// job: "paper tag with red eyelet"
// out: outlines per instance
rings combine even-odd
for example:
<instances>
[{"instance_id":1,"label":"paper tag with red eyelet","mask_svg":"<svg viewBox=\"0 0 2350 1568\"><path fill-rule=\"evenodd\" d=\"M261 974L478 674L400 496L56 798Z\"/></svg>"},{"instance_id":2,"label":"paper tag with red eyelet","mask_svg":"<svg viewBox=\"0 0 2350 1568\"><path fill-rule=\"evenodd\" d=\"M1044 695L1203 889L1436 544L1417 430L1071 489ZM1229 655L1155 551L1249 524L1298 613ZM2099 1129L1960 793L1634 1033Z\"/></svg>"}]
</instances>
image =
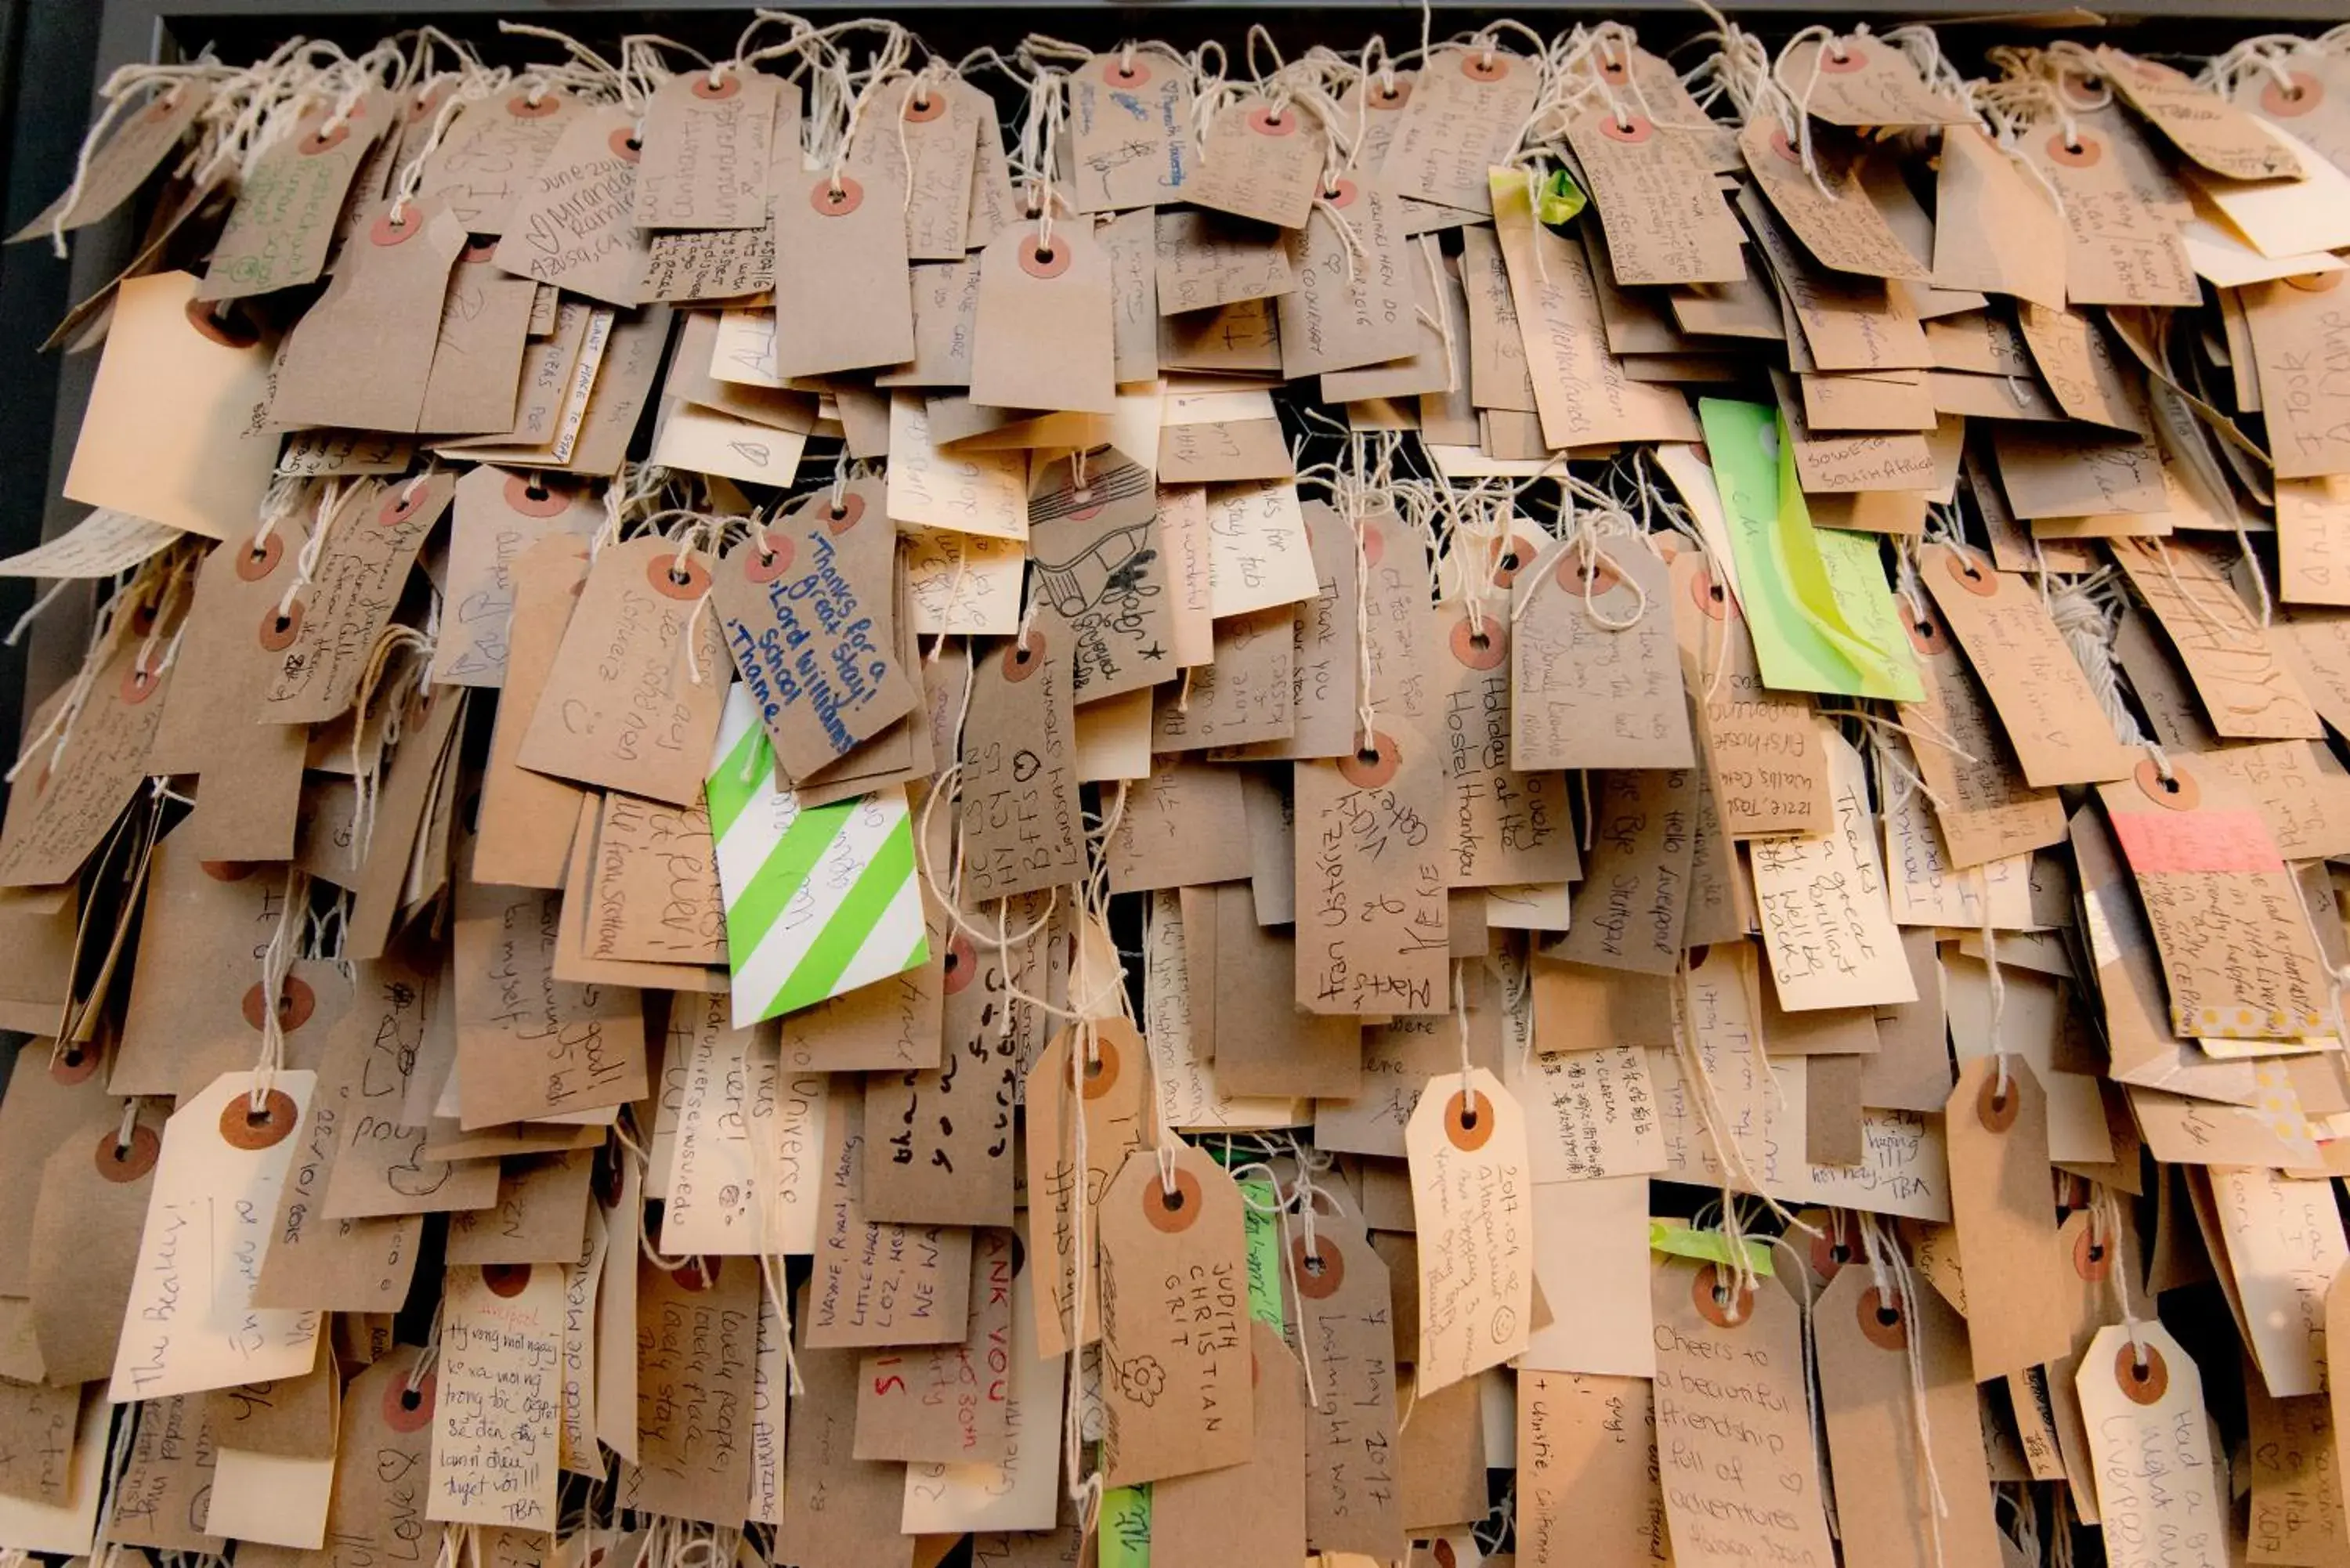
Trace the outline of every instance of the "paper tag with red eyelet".
<instances>
[{"instance_id":1,"label":"paper tag with red eyelet","mask_svg":"<svg viewBox=\"0 0 2350 1568\"><path fill-rule=\"evenodd\" d=\"M1128 1485L1243 1463L1252 1453L1251 1360L1243 1210L1239 1188L1205 1153L1182 1144L1168 1154L1146 1147L1134 1152L1100 1197L1103 1465L1110 1484Z\"/></svg>"},{"instance_id":2,"label":"paper tag with red eyelet","mask_svg":"<svg viewBox=\"0 0 2350 1568\"><path fill-rule=\"evenodd\" d=\"M450 1268L444 1278L440 1356L435 1367L432 1486L425 1516L439 1521L547 1531L554 1523L558 1480L558 1428L562 1404L560 1377L567 1281L562 1267L542 1264Z\"/></svg>"},{"instance_id":3,"label":"paper tag with red eyelet","mask_svg":"<svg viewBox=\"0 0 2350 1568\"><path fill-rule=\"evenodd\" d=\"M369 482L352 486L333 511L310 519L311 529L327 531L305 585L290 605L273 604L257 629L261 642L280 655L255 718L271 724L324 723L350 709L377 640L392 619L406 575L454 493L453 474L434 471L384 484Z\"/></svg>"},{"instance_id":4,"label":"paper tag with red eyelet","mask_svg":"<svg viewBox=\"0 0 2350 1568\"><path fill-rule=\"evenodd\" d=\"M316 1311L255 1310L251 1302L276 1210L278 1192L297 1148L291 1135L315 1085L315 1074L290 1070L276 1073L258 1111L252 1106L253 1074L227 1073L180 1104L166 1126L140 1248L140 1259L111 1380L110 1396L120 1403L303 1375L314 1366L322 1314Z\"/></svg>"},{"instance_id":5,"label":"paper tag with red eyelet","mask_svg":"<svg viewBox=\"0 0 2350 1568\"><path fill-rule=\"evenodd\" d=\"M1108 414L1117 408L1112 273L1108 257L1084 223L1056 224L1048 237L1035 224L1014 225L993 239L983 253L972 356L971 399L986 405Z\"/></svg>"},{"instance_id":6,"label":"paper tag with red eyelet","mask_svg":"<svg viewBox=\"0 0 2350 1568\"><path fill-rule=\"evenodd\" d=\"M2139 1322L2136 1342L2124 1325L2110 1324L2099 1330L2079 1359L2075 1380L2097 1486L2103 1532L2112 1568L2222 1568L2230 1561L2228 1516L2210 1444L2210 1427L2198 1366L2180 1344L2151 1317Z\"/></svg>"},{"instance_id":7,"label":"paper tag with red eyelet","mask_svg":"<svg viewBox=\"0 0 2350 1568\"><path fill-rule=\"evenodd\" d=\"M1327 137L1318 119L1293 103L1277 106L1258 99L1239 101L1219 113L1207 130L1200 161L1184 186L1183 196L1191 204L1295 230L1305 226L1322 180Z\"/></svg>"},{"instance_id":8,"label":"paper tag with red eyelet","mask_svg":"<svg viewBox=\"0 0 2350 1568\"><path fill-rule=\"evenodd\" d=\"M723 230L763 227L766 223L769 172L780 96L786 86L779 78L732 65L680 74L654 90L645 112L634 186L634 221L653 229Z\"/></svg>"},{"instance_id":9,"label":"paper tag with red eyelet","mask_svg":"<svg viewBox=\"0 0 2350 1568\"><path fill-rule=\"evenodd\" d=\"M814 774L913 711L920 694L896 658L896 608L889 553L862 549L863 536L889 537L876 482L869 496L852 492L837 520L822 504L805 508L736 544L712 572L711 609L724 628L726 642L785 776L798 781Z\"/></svg>"},{"instance_id":10,"label":"paper tag with red eyelet","mask_svg":"<svg viewBox=\"0 0 2350 1568\"><path fill-rule=\"evenodd\" d=\"M1419 1013L1444 1012L1449 1004L1450 919L1445 869L1452 841L1440 828L1446 792L1440 748L1417 732L1399 727L1359 739L1356 754L1337 761L1305 761L1295 763L1295 849L1297 894L1296 1001L1301 1009L1320 1013Z\"/></svg>"},{"instance_id":11,"label":"paper tag with red eyelet","mask_svg":"<svg viewBox=\"0 0 2350 1568\"><path fill-rule=\"evenodd\" d=\"M1074 882L1084 870L1083 837L1077 819L1077 778L1072 693L1074 649L1070 633L1031 626L1024 632L980 652L963 731L962 790L965 897L978 903Z\"/></svg>"},{"instance_id":12,"label":"paper tag with red eyelet","mask_svg":"<svg viewBox=\"0 0 2350 1568\"><path fill-rule=\"evenodd\" d=\"M2115 836L2134 878L2161 961L2174 1033L2189 1037L2297 1039L2329 1033L2334 1006L2324 961L2316 947L2294 881L2247 788L2221 769L2185 757L2169 762L2167 776L2149 758L2133 780L2097 786Z\"/></svg>"},{"instance_id":13,"label":"paper tag with red eyelet","mask_svg":"<svg viewBox=\"0 0 2350 1568\"><path fill-rule=\"evenodd\" d=\"M1465 1074L1447 1071L1428 1082L1405 1134L1417 1227L1421 1309L1416 1385L1424 1395L1507 1361L1526 1348L1532 1332L1533 1246L1533 1185L1523 1113L1495 1075L1480 1066Z\"/></svg>"},{"instance_id":14,"label":"paper tag with red eyelet","mask_svg":"<svg viewBox=\"0 0 2350 1568\"><path fill-rule=\"evenodd\" d=\"M522 743L518 760L527 768L681 805L700 796L732 673L716 616L694 611L711 579L705 558L686 553L680 543L650 535L609 546L598 554Z\"/></svg>"}]
</instances>

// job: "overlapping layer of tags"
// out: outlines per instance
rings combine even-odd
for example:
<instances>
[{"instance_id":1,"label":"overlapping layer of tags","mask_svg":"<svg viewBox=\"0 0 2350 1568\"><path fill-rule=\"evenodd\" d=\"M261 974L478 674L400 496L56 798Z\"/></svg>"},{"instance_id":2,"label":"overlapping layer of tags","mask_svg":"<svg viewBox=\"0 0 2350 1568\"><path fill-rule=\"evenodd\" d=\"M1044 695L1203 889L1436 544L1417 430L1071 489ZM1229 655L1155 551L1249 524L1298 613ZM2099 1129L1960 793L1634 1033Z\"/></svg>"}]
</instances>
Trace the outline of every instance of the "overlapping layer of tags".
<instances>
[{"instance_id":1,"label":"overlapping layer of tags","mask_svg":"<svg viewBox=\"0 0 2350 1568\"><path fill-rule=\"evenodd\" d=\"M37 701L0 835L0 1023L32 1033L0 1103L0 1549L103 1560L884 1568L942 1562L1176 1568L1506 1559L1578 1568L2026 1568L2101 1550L2117 1568L2331 1568L2350 1559L2336 1434L2350 1107L2342 1013L2350 804L2350 37L2258 37L2189 70L2046 36L1952 60L1923 27L1759 38L1724 20L1666 57L1616 23L1306 52L1020 40L951 61L895 24L760 15L723 58L660 37L399 38L122 72L65 193L20 239L137 221L130 265L57 330L97 372L63 493L89 514L0 573L52 580L41 614L95 604L78 668Z\"/></svg>"}]
</instances>

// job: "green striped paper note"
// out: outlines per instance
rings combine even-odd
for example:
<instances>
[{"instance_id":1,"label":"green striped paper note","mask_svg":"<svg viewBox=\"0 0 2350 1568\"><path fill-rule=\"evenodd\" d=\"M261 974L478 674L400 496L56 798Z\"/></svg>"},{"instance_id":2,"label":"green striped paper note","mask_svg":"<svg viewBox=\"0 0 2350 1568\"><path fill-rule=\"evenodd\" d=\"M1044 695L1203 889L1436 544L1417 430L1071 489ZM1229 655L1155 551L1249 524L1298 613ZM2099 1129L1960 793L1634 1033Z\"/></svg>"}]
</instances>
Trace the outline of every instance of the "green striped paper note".
<instances>
[{"instance_id":1,"label":"green striped paper note","mask_svg":"<svg viewBox=\"0 0 2350 1568\"><path fill-rule=\"evenodd\" d=\"M737 683L729 694L706 786L726 921L734 1028L743 1028L925 964L929 956L909 812L902 785L808 810L775 781L772 752L746 688Z\"/></svg>"}]
</instances>

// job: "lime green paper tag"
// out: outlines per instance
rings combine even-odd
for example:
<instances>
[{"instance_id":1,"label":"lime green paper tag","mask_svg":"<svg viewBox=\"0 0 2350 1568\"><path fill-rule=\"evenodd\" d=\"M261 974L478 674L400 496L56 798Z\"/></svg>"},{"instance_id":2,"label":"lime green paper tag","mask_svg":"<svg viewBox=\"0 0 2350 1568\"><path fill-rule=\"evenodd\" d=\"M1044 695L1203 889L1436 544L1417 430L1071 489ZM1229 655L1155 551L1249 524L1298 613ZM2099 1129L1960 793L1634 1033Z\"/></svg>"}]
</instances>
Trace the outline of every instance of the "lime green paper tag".
<instances>
[{"instance_id":1,"label":"lime green paper tag","mask_svg":"<svg viewBox=\"0 0 2350 1568\"><path fill-rule=\"evenodd\" d=\"M1730 1240L1718 1231L1698 1230L1688 1225L1652 1220L1649 1229L1649 1244L1651 1251L1731 1267ZM1747 1237L1742 1243L1752 1273L1762 1276L1773 1276L1771 1247L1768 1243Z\"/></svg>"},{"instance_id":2,"label":"lime green paper tag","mask_svg":"<svg viewBox=\"0 0 2350 1568\"><path fill-rule=\"evenodd\" d=\"M1741 597L1765 684L1776 689L1920 701L1922 688L1874 535L1814 527L1795 477L1792 446L1783 420L1771 406L1720 400L1700 400L1700 413L1737 565Z\"/></svg>"},{"instance_id":3,"label":"lime green paper tag","mask_svg":"<svg viewBox=\"0 0 2350 1568\"><path fill-rule=\"evenodd\" d=\"M1245 1250L1251 1316L1279 1331L1283 1326L1278 1216L1273 1211L1276 1199L1273 1183L1253 1178L1238 1183L1244 1200Z\"/></svg>"},{"instance_id":4,"label":"lime green paper tag","mask_svg":"<svg viewBox=\"0 0 2350 1568\"><path fill-rule=\"evenodd\" d=\"M1099 1516L1098 1568L1149 1568L1150 1550L1151 1489L1147 1485L1107 1489L1103 1493Z\"/></svg>"},{"instance_id":5,"label":"lime green paper tag","mask_svg":"<svg viewBox=\"0 0 2350 1568\"><path fill-rule=\"evenodd\" d=\"M1543 184L1536 206L1536 216L1542 223L1555 230L1568 223L1583 211L1587 202L1586 195L1565 169L1555 171Z\"/></svg>"}]
</instances>

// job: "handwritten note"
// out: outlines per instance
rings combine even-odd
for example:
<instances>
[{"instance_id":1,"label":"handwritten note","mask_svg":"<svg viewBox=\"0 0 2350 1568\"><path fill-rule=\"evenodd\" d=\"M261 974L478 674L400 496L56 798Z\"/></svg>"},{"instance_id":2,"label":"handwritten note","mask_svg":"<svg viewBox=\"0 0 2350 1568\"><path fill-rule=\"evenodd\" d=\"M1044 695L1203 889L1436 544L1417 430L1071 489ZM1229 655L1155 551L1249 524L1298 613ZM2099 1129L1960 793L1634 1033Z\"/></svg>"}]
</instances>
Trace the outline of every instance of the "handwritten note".
<instances>
[{"instance_id":1,"label":"handwritten note","mask_svg":"<svg viewBox=\"0 0 2350 1568\"><path fill-rule=\"evenodd\" d=\"M1917 994L1891 915L1876 844L1866 777L1858 753L1840 737L1828 737L1835 824L1821 838L1756 840L1751 849L1756 903L1779 1005L1788 1011L1915 1002Z\"/></svg>"},{"instance_id":2,"label":"handwritten note","mask_svg":"<svg viewBox=\"0 0 2350 1568\"><path fill-rule=\"evenodd\" d=\"M640 1258L638 1270L637 1407L638 1459L631 1484L623 1486L622 1505L719 1524L740 1517L752 1485L751 1405L762 1285L759 1268L748 1260L696 1259L673 1271Z\"/></svg>"},{"instance_id":3,"label":"handwritten note","mask_svg":"<svg viewBox=\"0 0 2350 1568\"><path fill-rule=\"evenodd\" d=\"M2271 1396L2280 1399L2327 1391L2326 1294L2350 1256L2330 1180L2293 1179L2273 1169L2213 1166L2209 1173L2225 1249L2262 1377Z\"/></svg>"},{"instance_id":4,"label":"handwritten note","mask_svg":"<svg viewBox=\"0 0 2350 1568\"><path fill-rule=\"evenodd\" d=\"M315 1363L322 1314L312 1310L257 1309L252 1304L283 1183L300 1147L294 1131L316 1085L313 1072L286 1071L275 1075L260 1125L247 1120L255 1077L249 1073L224 1074L183 1100L167 1121L109 1389L116 1402L155 1398L307 1373Z\"/></svg>"},{"instance_id":5,"label":"handwritten note","mask_svg":"<svg viewBox=\"0 0 2350 1568\"><path fill-rule=\"evenodd\" d=\"M566 1278L560 1267L452 1268L446 1277L433 1429L432 1486L426 1516L434 1520L545 1531L553 1529L559 1477L560 1366Z\"/></svg>"},{"instance_id":6,"label":"handwritten note","mask_svg":"<svg viewBox=\"0 0 2350 1568\"><path fill-rule=\"evenodd\" d=\"M1794 1301L1771 1281L1744 1291L1711 1266L1660 1260L1652 1273L1656 1353L1654 1415L1659 1468L1674 1560L1687 1568L1743 1568L1761 1549L1787 1568L1828 1568L1833 1563L1804 1392L1804 1355Z\"/></svg>"}]
</instances>

